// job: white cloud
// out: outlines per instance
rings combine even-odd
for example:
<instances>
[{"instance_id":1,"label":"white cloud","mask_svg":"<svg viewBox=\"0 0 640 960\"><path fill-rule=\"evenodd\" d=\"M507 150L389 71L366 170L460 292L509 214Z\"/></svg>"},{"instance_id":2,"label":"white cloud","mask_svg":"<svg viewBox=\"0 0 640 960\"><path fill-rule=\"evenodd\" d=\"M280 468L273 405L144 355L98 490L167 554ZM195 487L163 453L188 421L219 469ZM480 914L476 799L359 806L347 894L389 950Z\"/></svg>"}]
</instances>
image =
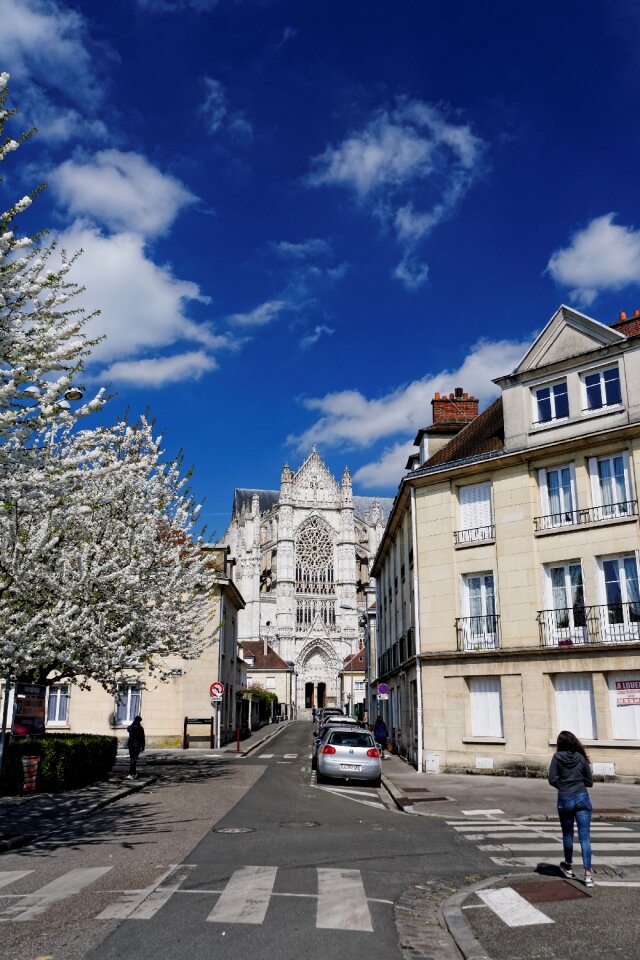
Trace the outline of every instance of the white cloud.
<instances>
[{"instance_id":1,"label":"white cloud","mask_svg":"<svg viewBox=\"0 0 640 960\"><path fill-rule=\"evenodd\" d=\"M350 192L359 204L370 211L385 227L393 230L404 256L393 274L408 288L415 289L427 281L427 265L416 262L415 249L418 243L426 238L435 226L452 214L478 174L485 145L466 125L450 121L441 110L423 101L399 99L394 108L378 110L361 129L351 133L337 146L329 146L311 161L311 172L305 180L311 186L338 186ZM416 209L416 203L422 204L426 209Z\"/></svg>"},{"instance_id":2,"label":"white cloud","mask_svg":"<svg viewBox=\"0 0 640 960\"><path fill-rule=\"evenodd\" d=\"M303 337L300 342L300 347L303 349L308 349L317 343L320 338L324 335L329 336L333 334L335 330L325 324L317 324L313 331Z\"/></svg>"},{"instance_id":3,"label":"white cloud","mask_svg":"<svg viewBox=\"0 0 640 960\"><path fill-rule=\"evenodd\" d=\"M616 213L609 213L591 221L586 227L574 233L567 246L554 252L546 268L557 283L570 288L570 296L584 307L590 305L599 293L605 290L619 290L628 285L640 283L640 230L614 223Z\"/></svg>"},{"instance_id":4,"label":"white cloud","mask_svg":"<svg viewBox=\"0 0 640 960\"><path fill-rule=\"evenodd\" d=\"M348 390L328 394L323 397L307 399L304 404L309 410L317 411L319 416L315 423L300 435L288 437L299 451L307 450L313 442L329 447L347 447L366 448L381 440L412 435L421 427L431 422L431 401L436 391L447 392L460 384L466 392L473 393L484 403L494 398L498 391L492 382L493 378L511 371L521 359L530 343L509 341L480 341L472 347L471 351L457 369L445 369L402 386L378 398L368 399L358 391Z\"/></svg>"},{"instance_id":5,"label":"white cloud","mask_svg":"<svg viewBox=\"0 0 640 960\"><path fill-rule=\"evenodd\" d=\"M218 365L216 359L203 351L193 351L181 354L127 361L118 361L101 371L99 379L148 388L153 387L159 388L168 384L200 379L203 374L215 369Z\"/></svg>"},{"instance_id":6,"label":"white cloud","mask_svg":"<svg viewBox=\"0 0 640 960\"><path fill-rule=\"evenodd\" d=\"M365 489L387 489L397 485L402 477L406 472L406 464L408 456L416 451L413 440L398 442L391 447L385 449L379 459L364 466L357 470L354 475L354 482Z\"/></svg>"},{"instance_id":7,"label":"white cloud","mask_svg":"<svg viewBox=\"0 0 640 960\"><path fill-rule=\"evenodd\" d=\"M147 236L157 235L166 231L183 208L195 202L196 198L179 180L158 170L141 154L110 149L99 152L83 161L66 160L50 175L50 181L58 200L73 217L87 217L103 223L115 231L131 231Z\"/></svg>"},{"instance_id":8,"label":"white cloud","mask_svg":"<svg viewBox=\"0 0 640 960\"><path fill-rule=\"evenodd\" d=\"M187 308L194 302L207 302L196 283L176 277L169 266L159 266L147 257L143 238L131 233L104 235L94 225L76 222L56 238L60 247L72 252L83 250L73 269L73 278L88 289L74 301L90 311L100 308L100 315L91 319L88 328L90 337L107 336L92 350L92 360L103 365L118 360L136 359L180 342L197 343L211 354L221 349L232 348L237 344L232 338L215 333L208 324L195 322L186 315Z\"/></svg>"},{"instance_id":9,"label":"white cloud","mask_svg":"<svg viewBox=\"0 0 640 960\"><path fill-rule=\"evenodd\" d=\"M229 317L230 322L238 326L245 327L252 327L263 326L278 318L284 309L288 308L289 304L284 300L275 299L265 302L252 310L244 313L238 313L234 314Z\"/></svg>"},{"instance_id":10,"label":"white cloud","mask_svg":"<svg viewBox=\"0 0 640 960\"><path fill-rule=\"evenodd\" d=\"M206 94L205 99L200 108L208 130L210 134L228 133L232 138L248 140L253 136L253 129L244 112L230 109L229 99L222 83L218 80L207 76L205 80Z\"/></svg>"},{"instance_id":11,"label":"white cloud","mask_svg":"<svg viewBox=\"0 0 640 960\"><path fill-rule=\"evenodd\" d=\"M273 242L271 246L274 251L284 259L290 259L296 261L301 260L305 260L312 257L323 257L332 255L332 247L326 240L319 238L310 238L306 240L298 242L284 241Z\"/></svg>"}]
</instances>

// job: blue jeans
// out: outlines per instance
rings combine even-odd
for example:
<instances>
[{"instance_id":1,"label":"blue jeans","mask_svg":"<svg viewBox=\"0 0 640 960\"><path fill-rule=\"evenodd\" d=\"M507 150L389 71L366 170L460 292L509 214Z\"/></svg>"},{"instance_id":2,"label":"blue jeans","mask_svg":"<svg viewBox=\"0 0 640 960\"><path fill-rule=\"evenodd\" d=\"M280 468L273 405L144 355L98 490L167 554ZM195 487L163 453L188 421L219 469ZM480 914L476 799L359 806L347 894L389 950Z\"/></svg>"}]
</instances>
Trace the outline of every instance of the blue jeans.
<instances>
[{"instance_id":1,"label":"blue jeans","mask_svg":"<svg viewBox=\"0 0 640 960\"><path fill-rule=\"evenodd\" d=\"M584 869L591 871L591 851L590 828L592 807L588 792L586 790L577 794L565 797L557 797L557 807L563 835L564 857L565 864L572 864L573 853L574 819L577 824Z\"/></svg>"}]
</instances>

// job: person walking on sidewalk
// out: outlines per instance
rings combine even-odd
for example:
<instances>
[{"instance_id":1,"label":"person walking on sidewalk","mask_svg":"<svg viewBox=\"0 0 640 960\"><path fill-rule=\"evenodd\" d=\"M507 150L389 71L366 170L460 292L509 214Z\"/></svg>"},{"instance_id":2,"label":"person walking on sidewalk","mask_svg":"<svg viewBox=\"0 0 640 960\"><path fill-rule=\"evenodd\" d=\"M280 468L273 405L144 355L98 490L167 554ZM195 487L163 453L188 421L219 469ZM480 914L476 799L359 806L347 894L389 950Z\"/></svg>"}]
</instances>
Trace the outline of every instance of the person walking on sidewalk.
<instances>
[{"instance_id":1,"label":"person walking on sidewalk","mask_svg":"<svg viewBox=\"0 0 640 960\"><path fill-rule=\"evenodd\" d=\"M382 751L386 748L388 737L388 731L382 715L378 715L373 731L374 739L381 745Z\"/></svg>"},{"instance_id":2,"label":"person walking on sidewalk","mask_svg":"<svg viewBox=\"0 0 640 960\"><path fill-rule=\"evenodd\" d=\"M127 779L137 779L137 761L140 753L144 751L145 747L145 733L142 724L142 717L138 715L134 719L131 725L127 728L129 736L127 744L130 758L130 764L129 773Z\"/></svg>"},{"instance_id":3,"label":"person walking on sidewalk","mask_svg":"<svg viewBox=\"0 0 640 960\"><path fill-rule=\"evenodd\" d=\"M551 761L548 777L549 784L558 790L557 806L563 836L564 860L560 865L560 870L566 878L574 878L572 867L574 831L574 819L577 824L584 869L584 882L587 887L593 887L590 831L592 807L587 788L593 786L593 779L589 759L582 744L574 734L569 731L560 731L557 740L557 749Z\"/></svg>"}]
</instances>

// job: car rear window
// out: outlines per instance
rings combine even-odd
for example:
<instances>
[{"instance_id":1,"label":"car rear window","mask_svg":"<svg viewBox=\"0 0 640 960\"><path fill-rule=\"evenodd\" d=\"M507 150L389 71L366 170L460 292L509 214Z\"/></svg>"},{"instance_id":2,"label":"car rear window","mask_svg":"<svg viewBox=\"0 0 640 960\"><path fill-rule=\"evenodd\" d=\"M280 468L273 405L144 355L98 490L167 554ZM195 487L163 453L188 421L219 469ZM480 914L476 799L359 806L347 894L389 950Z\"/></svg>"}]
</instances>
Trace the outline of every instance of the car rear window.
<instances>
[{"instance_id":1,"label":"car rear window","mask_svg":"<svg viewBox=\"0 0 640 960\"><path fill-rule=\"evenodd\" d=\"M373 739L370 734L356 731L347 731L339 730L331 734L328 742L333 745L340 746L367 748L375 746Z\"/></svg>"}]
</instances>

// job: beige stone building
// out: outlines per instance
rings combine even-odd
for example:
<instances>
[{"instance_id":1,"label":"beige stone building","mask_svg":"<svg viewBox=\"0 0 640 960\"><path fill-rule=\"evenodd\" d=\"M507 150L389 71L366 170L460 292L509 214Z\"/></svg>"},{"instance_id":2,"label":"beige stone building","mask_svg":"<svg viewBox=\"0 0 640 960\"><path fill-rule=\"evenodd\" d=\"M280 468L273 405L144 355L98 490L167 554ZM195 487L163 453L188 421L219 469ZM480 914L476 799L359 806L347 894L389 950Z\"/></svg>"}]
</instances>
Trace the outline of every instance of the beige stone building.
<instances>
[{"instance_id":1,"label":"beige stone building","mask_svg":"<svg viewBox=\"0 0 640 960\"><path fill-rule=\"evenodd\" d=\"M231 578L231 569L225 548L211 548L212 582L209 614L206 628L210 641L199 659L192 661L175 658L168 662L172 677L164 683L149 677L137 678L132 676L129 684L124 682L116 699L95 682L89 690L84 691L71 684L55 685L48 690L46 730L76 733L114 734L123 740L127 737L126 729L136 714L142 714L148 747L176 747L182 745L185 719L213 720L217 744L224 744L234 737L238 710L237 691L246 685L243 661L237 656L237 618L245 602ZM188 735L192 745L209 744L209 728L202 723L188 725ZM210 704L209 687L214 680L221 680L225 686L223 701L217 709Z\"/></svg>"},{"instance_id":2,"label":"beige stone building","mask_svg":"<svg viewBox=\"0 0 640 960\"><path fill-rule=\"evenodd\" d=\"M426 771L545 773L558 730L570 729L584 741L598 775L640 776L640 608L637 493L640 480L640 315L606 326L572 309L561 306L515 370L496 380L502 395L477 417L477 403L460 390L433 400L434 424L418 436L422 447L402 481L372 572L378 583L378 648L371 652L370 680L390 686L389 700L382 704L390 731L404 754Z\"/></svg>"},{"instance_id":3,"label":"beige stone building","mask_svg":"<svg viewBox=\"0 0 640 960\"><path fill-rule=\"evenodd\" d=\"M276 695L278 699L278 714L284 719L290 719L295 713L295 702L294 669L293 664L285 661L269 646L266 639L258 641L243 641L239 651L246 666L247 689L259 687L268 692Z\"/></svg>"},{"instance_id":4,"label":"beige stone building","mask_svg":"<svg viewBox=\"0 0 640 960\"><path fill-rule=\"evenodd\" d=\"M363 646L359 651L345 658L344 664L339 675L340 687L339 704L345 711L348 716L352 716L362 720L366 709L366 698L367 688L365 668L365 650Z\"/></svg>"}]
</instances>

